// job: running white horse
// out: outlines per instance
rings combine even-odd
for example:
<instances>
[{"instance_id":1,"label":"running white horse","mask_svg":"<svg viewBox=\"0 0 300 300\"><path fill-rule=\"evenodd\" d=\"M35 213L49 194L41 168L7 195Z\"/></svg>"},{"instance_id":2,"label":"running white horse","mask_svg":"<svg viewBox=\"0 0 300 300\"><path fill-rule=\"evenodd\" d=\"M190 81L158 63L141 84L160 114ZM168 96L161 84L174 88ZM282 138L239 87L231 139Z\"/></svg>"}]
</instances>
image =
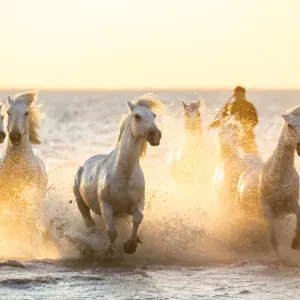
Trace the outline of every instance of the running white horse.
<instances>
[{"instance_id":1,"label":"running white horse","mask_svg":"<svg viewBox=\"0 0 300 300\"><path fill-rule=\"evenodd\" d=\"M250 206L250 204L256 205L260 212L264 214L268 222L270 233L270 241L274 250L278 255L278 245L275 228L275 220L288 214L295 214L297 219L296 231L291 246L293 249L300 250L300 218L299 195L299 176L294 166L295 150L300 157L300 105L282 115L284 121L284 125L276 148L269 160L262 166L251 172L251 174L247 173L242 176L239 185L238 202L242 205ZM252 202L248 205L247 202Z\"/></svg>"},{"instance_id":2,"label":"running white horse","mask_svg":"<svg viewBox=\"0 0 300 300\"><path fill-rule=\"evenodd\" d=\"M14 99L8 96L8 121L7 130L9 138L7 141L0 160L0 193L1 197L0 204L0 210L5 209L12 215L20 216L22 215L24 219L29 218L26 214L26 209L33 203L35 204L44 199L47 187L47 174L43 163L34 153L31 144L40 144L41 142L38 134L40 114L39 109L34 103L37 98L37 92L28 92L21 94L14 95Z\"/></svg>"},{"instance_id":3,"label":"running white horse","mask_svg":"<svg viewBox=\"0 0 300 300\"><path fill-rule=\"evenodd\" d=\"M201 114L200 110L202 101L198 100L199 101L192 101L188 103L182 102L184 113L184 121L185 139L182 151L177 153L171 152L169 158L169 167L171 175L175 178L178 183L191 183L198 179L203 171L203 165L205 161L204 157L203 148L204 148L202 134L203 133L202 126L202 121Z\"/></svg>"},{"instance_id":4,"label":"running white horse","mask_svg":"<svg viewBox=\"0 0 300 300\"><path fill-rule=\"evenodd\" d=\"M137 245L140 241L138 237L138 230L143 218L143 211L145 199L145 182L143 172L140 166L139 159L145 155L148 141L153 146L157 146L160 144L161 132L155 123L155 115L154 110L163 106L161 102L155 99L153 95L148 94L136 99L133 103L128 102L130 112L123 116L120 125L120 131L116 148L108 155L97 155L92 157L85 162L84 166L81 166L77 172L73 189L77 204L86 225L90 229L95 229L95 224L90 215L90 210L103 217L106 227L106 232L110 242L108 251L113 253L113 246L117 236L117 232L114 220L114 216L120 214L127 214L132 215L132 234L129 240L124 243L124 251L131 254L136 251Z\"/></svg>"},{"instance_id":5,"label":"running white horse","mask_svg":"<svg viewBox=\"0 0 300 300\"><path fill-rule=\"evenodd\" d=\"M3 119L4 121L4 117L1 113L1 110L3 105L1 103L0 106L0 143L1 145L4 141L6 137L6 133L4 131L4 124Z\"/></svg>"},{"instance_id":6,"label":"running white horse","mask_svg":"<svg viewBox=\"0 0 300 300\"><path fill-rule=\"evenodd\" d=\"M222 164L216 171L213 179L217 184L217 188L221 205L226 209L232 209L235 205L237 189L240 176L245 169L251 169L254 164L260 160L256 155L241 153L240 144L240 140L243 136L243 132L242 127L238 121L236 120L234 116L231 116L226 118L222 121L219 134L220 148Z\"/></svg>"}]
</instances>

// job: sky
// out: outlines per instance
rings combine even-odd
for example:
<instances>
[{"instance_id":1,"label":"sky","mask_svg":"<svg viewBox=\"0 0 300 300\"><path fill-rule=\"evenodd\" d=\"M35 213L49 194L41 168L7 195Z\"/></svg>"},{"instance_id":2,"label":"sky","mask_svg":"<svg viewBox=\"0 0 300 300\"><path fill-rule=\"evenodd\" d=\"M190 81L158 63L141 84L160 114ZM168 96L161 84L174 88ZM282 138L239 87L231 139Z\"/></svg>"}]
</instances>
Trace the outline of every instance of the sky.
<instances>
[{"instance_id":1,"label":"sky","mask_svg":"<svg viewBox=\"0 0 300 300\"><path fill-rule=\"evenodd\" d=\"M216 88L223 87L230 88L238 84L244 85L248 88L293 89L300 89L300 0L126 0L0 0L0 89L14 88L63 89L98 89L131 88Z\"/></svg>"}]
</instances>

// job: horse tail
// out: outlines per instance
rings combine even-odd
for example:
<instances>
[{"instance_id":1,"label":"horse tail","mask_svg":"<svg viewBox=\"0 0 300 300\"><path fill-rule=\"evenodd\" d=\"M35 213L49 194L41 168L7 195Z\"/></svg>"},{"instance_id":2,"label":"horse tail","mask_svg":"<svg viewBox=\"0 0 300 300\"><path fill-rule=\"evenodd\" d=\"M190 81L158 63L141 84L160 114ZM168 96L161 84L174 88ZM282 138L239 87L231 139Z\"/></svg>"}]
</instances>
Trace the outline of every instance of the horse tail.
<instances>
[{"instance_id":1,"label":"horse tail","mask_svg":"<svg viewBox=\"0 0 300 300\"><path fill-rule=\"evenodd\" d=\"M79 187L81 183L81 177L83 170L83 166L80 166L76 174L75 179L74 185L77 185Z\"/></svg>"},{"instance_id":2,"label":"horse tail","mask_svg":"<svg viewBox=\"0 0 300 300\"><path fill-rule=\"evenodd\" d=\"M83 205L84 207L84 202L81 195L80 190L81 178L83 171L83 166L80 166L75 176L73 187L73 193L76 199L77 203L77 205L81 206Z\"/></svg>"}]
</instances>

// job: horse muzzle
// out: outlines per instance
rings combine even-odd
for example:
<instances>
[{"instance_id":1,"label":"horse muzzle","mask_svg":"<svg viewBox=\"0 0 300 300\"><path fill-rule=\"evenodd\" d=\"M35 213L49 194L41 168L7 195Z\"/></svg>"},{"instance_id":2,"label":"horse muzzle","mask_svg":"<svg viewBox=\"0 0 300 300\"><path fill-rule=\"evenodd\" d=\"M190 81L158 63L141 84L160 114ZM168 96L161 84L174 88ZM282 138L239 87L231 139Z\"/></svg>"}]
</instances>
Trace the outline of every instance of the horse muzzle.
<instances>
[{"instance_id":1,"label":"horse muzzle","mask_svg":"<svg viewBox=\"0 0 300 300\"><path fill-rule=\"evenodd\" d=\"M156 146L160 145L160 141L162 136L162 134L160 130L156 129L157 130L153 130L149 131L147 139L151 146Z\"/></svg>"},{"instance_id":2,"label":"horse muzzle","mask_svg":"<svg viewBox=\"0 0 300 300\"><path fill-rule=\"evenodd\" d=\"M296 148L296 150L299 157L300 155L300 143L297 143Z\"/></svg>"},{"instance_id":3,"label":"horse muzzle","mask_svg":"<svg viewBox=\"0 0 300 300\"><path fill-rule=\"evenodd\" d=\"M6 135L4 131L1 131L0 134L0 143L3 143L6 137Z\"/></svg>"},{"instance_id":4,"label":"horse muzzle","mask_svg":"<svg viewBox=\"0 0 300 300\"><path fill-rule=\"evenodd\" d=\"M9 134L9 138L13 146L14 145L19 145L21 142L21 137L22 137L21 133L17 132L12 132L10 133Z\"/></svg>"}]
</instances>

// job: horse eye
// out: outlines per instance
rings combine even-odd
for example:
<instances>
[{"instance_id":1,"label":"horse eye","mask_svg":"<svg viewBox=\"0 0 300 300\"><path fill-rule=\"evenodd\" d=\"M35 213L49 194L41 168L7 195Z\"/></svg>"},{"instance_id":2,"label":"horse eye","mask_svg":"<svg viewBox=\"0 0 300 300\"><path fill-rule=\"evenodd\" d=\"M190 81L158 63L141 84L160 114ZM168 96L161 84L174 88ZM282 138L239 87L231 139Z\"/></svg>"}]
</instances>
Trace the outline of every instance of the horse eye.
<instances>
[{"instance_id":1,"label":"horse eye","mask_svg":"<svg viewBox=\"0 0 300 300\"><path fill-rule=\"evenodd\" d=\"M156 114L154 112L153 117L156 118Z\"/></svg>"},{"instance_id":2,"label":"horse eye","mask_svg":"<svg viewBox=\"0 0 300 300\"><path fill-rule=\"evenodd\" d=\"M138 122L139 121L141 120L141 116L139 114L135 114L135 118Z\"/></svg>"},{"instance_id":3,"label":"horse eye","mask_svg":"<svg viewBox=\"0 0 300 300\"><path fill-rule=\"evenodd\" d=\"M4 118L4 116L1 116L2 121Z\"/></svg>"},{"instance_id":4,"label":"horse eye","mask_svg":"<svg viewBox=\"0 0 300 300\"><path fill-rule=\"evenodd\" d=\"M28 112L27 113L26 111L25 116L28 116Z\"/></svg>"}]
</instances>

